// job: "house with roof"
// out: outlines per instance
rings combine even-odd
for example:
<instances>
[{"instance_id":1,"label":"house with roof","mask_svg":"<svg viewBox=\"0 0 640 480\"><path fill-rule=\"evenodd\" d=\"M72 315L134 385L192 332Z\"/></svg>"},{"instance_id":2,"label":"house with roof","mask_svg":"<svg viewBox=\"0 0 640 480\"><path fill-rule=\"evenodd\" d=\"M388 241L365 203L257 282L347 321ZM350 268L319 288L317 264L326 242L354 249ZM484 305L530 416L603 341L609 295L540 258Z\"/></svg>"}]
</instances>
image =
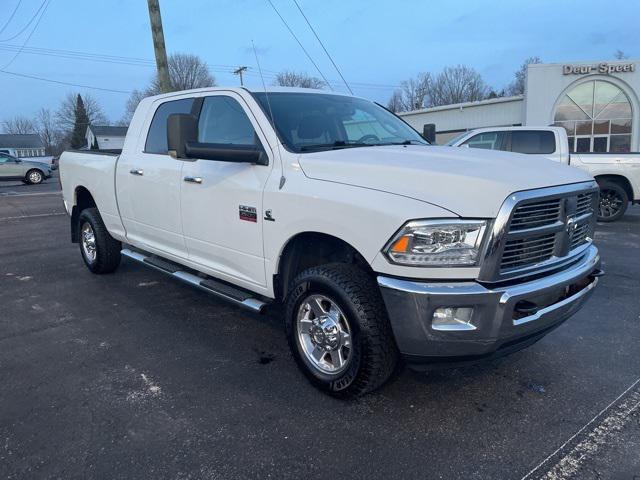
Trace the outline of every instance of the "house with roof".
<instances>
[{"instance_id":1,"label":"house with roof","mask_svg":"<svg viewBox=\"0 0 640 480\"><path fill-rule=\"evenodd\" d=\"M90 125L87 129L85 137L87 141L87 149L108 150L121 150L123 147L126 134L128 127L124 126L116 126Z\"/></svg>"},{"instance_id":2,"label":"house with roof","mask_svg":"<svg viewBox=\"0 0 640 480\"><path fill-rule=\"evenodd\" d=\"M0 153L6 153L13 156L22 158L41 157L45 157L45 146L38 134L0 134Z\"/></svg>"}]
</instances>

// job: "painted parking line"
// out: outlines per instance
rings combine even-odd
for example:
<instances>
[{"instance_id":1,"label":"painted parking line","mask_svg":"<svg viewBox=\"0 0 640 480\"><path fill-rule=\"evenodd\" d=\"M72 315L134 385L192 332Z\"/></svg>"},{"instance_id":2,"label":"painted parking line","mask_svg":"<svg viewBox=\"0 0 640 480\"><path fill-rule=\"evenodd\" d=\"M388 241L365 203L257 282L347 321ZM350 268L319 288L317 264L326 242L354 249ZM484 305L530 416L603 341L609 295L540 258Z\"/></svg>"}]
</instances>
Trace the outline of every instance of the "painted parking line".
<instances>
[{"instance_id":1,"label":"painted parking line","mask_svg":"<svg viewBox=\"0 0 640 480\"><path fill-rule=\"evenodd\" d=\"M67 215L66 213L62 212L53 212L55 213L40 214L28 215L18 216L6 217L2 217L1 216L0 221L4 221L20 219L37 218L53 216Z\"/></svg>"},{"instance_id":2,"label":"painted parking line","mask_svg":"<svg viewBox=\"0 0 640 480\"><path fill-rule=\"evenodd\" d=\"M58 195L56 196L62 195L62 192L50 192L28 193L19 193L14 191L10 191L8 192L0 192L0 197L5 196L17 197L28 196L37 196Z\"/></svg>"},{"instance_id":3,"label":"painted parking line","mask_svg":"<svg viewBox=\"0 0 640 480\"><path fill-rule=\"evenodd\" d=\"M600 449L614 433L623 429L631 419L634 412L640 410L640 378L633 382L630 386L550 455L524 476L521 480L532 478L541 478L547 480L562 480L572 478L586 462L594 457ZM586 430L593 426L580 442L574 443ZM542 468L549 465L551 461L559 459L544 472ZM568 447L575 444L573 448Z\"/></svg>"}]
</instances>

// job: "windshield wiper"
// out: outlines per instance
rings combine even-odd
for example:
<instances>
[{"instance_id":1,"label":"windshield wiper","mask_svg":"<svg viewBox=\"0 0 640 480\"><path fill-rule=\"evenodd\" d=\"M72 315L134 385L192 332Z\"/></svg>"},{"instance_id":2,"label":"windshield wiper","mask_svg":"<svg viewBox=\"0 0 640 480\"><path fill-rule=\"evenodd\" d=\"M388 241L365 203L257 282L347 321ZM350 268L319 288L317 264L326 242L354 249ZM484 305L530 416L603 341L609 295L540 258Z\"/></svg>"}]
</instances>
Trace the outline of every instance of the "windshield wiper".
<instances>
[{"instance_id":1,"label":"windshield wiper","mask_svg":"<svg viewBox=\"0 0 640 480\"><path fill-rule=\"evenodd\" d=\"M429 144L425 143L424 143L417 140L404 140L406 141L398 142L393 142L382 144L379 145L421 145L425 146Z\"/></svg>"},{"instance_id":2,"label":"windshield wiper","mask_svg":"<svg viewBox=\"0 0 640 480\"><path fill-rule=\"evenodd\" d=\"M361 147L370 146L375 146L378 144L371 144L359 142L354 142L344 141L336 141L330 144L305 145L300 147L300 151L305 151L320 150L324 149L333 150L345 148Z\"/></svg>"}]
</instances>

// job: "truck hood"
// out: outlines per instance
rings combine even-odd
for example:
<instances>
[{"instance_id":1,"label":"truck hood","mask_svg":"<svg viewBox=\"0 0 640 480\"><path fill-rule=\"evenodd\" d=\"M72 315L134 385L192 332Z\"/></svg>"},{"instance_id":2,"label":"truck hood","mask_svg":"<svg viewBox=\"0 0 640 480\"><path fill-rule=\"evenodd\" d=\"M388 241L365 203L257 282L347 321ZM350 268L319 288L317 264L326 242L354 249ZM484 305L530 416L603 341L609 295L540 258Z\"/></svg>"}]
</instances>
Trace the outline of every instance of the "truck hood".
<instances>
[{"instance_id":1,"label":"truck hood","mask_svg":"<svg viewBox=\"0 0 640 480\"><path fill-rule=\"evenodd\" d=\"M494 218L506 198L513 192L593 180L591 176L575 168L566 166L550 160L518 154L486 150L431 146L379 146L372 147L348 148L300 155L299 162L305 175L309 178L340 183L392 193L436 205L463 217Z\"/></svg>"}]
</instances>

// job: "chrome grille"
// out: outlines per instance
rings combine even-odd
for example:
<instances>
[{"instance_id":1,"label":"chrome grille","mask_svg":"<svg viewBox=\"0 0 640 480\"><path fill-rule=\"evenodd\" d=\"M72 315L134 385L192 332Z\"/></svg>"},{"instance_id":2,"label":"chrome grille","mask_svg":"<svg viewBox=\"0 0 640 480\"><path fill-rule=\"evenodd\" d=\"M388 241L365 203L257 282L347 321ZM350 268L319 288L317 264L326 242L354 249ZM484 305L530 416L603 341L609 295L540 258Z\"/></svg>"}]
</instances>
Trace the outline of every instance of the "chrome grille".
<instances>
[{"instance_id":1,"label":"chrome grille","mask_svg":"<svg viewBox=\"0 0 640 480\"><path fill-rule=\"evenodd\" d=\"M587 222L578 225L575 230L570 233L570 249L572 250L590 241L591 240L590 236L591 232L590 224Z\"/></svg>"},{"instance_id":2,"label":"chrome grille","mask_svg":"<svg viewBox=\"0 0 640 480\"><path fill-rule=\"evenodd\" d=\"M592 240L595 223L595 212L598 200L596 182L586 182L581 184L568 185L521 192L511 195L504 203L494 223L479 276L480 280L492 282L521 277L552 269L569 262L582 253Z\"/></svg>"},{"instance_id":3,"label":"chrome grille","mask_svg":"<svg viewBox=\"0 0 640 480\"><path fill-rule=\"evenodd\" d=\"M576 215L579 216L589 213L593 213L593 200L594 194L591 192L585 193L577 195L577 200Z\"/></svg>"},{"instance_id":4,"label":"chrome grille","mask_svg":"<svg viewBox=\"0 0 640 480\"><path fill-rule=\"evenodd\" d=\"M552 199L523 205L517 208L513 215L510 226L511 231L514 231L554 224L559 219L561 208L560 199Z\"/></svg>"},{"instance_id":5,"label":"chrome grille","mask_svg":"<svg viewBox=\"0 0 640 480\"><path fill-rule=\"evenodd\" d=\"M501 267L503 269L514 268L550 259L553 255L555 243L555 234L549 234L538 237L534 237L529 239L523 239L511 240L506 243L502 258Z\"/></svg>"}]
</instances>

